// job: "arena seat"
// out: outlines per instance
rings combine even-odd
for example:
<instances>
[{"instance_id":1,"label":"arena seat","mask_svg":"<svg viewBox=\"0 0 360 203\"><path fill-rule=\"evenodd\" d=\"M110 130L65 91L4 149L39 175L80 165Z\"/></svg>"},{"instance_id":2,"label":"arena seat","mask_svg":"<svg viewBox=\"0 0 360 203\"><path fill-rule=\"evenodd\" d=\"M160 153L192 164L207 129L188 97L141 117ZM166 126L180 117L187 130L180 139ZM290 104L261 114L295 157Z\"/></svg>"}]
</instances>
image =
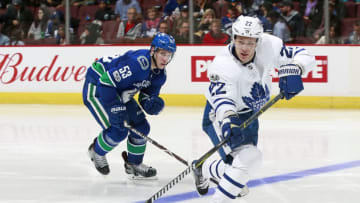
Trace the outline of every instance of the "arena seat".
<instances>
[{"instance_id":1,"label":"arena seat","mask_svg":"<svg viewBox=\"0 0 360 203\"><path fill-rule=\"evenodd\" d=\"M114 20L112 21L104 21L102 27L103 25L103 37L105 41L108 40L115 39L116 37L116 36L120 22Z\"/></svg>"},{"instance_id":2,"label":"arena seat","mask_svg":"<svg viewBox=\"0 0 360 203\"><path fill-rule=\"evenodd\" d=\"M163 9L167 2L167 0L150 0L152 1L146 0L138 0L140 6L143 14L146 14L147 9L155 6L156 7L160 7L160 10L158 11L163 11Z\"/></svg>"},{"instance_id":3,"label":"arena seat","mask_svg":"<svg viewBox=\"0 0 360 203\"><path fill-rule=\"evenodd\" d=\"M227 15L228 5L227 3L222 3L218 1L212 3L212 7L213 7L217 18L220 19L223 17L225 17Z\"/></svg>"},{"instance_id":4,"label":"arena seat","mask_svg":"<svg viewBox=\"0 0 360 203\"><path fill-rule=\"evenodd\" d=\"M344 18L341 22L341 33L340 33L342 37L346 37L347 36L353 31L353 27L354 23L358 20L360 20L360 18Z\"/></svg>"},{"instance_id":5,"label":"arena seat","mask_svg":"<svg viewBox=\"0 0 360 203\"><path fill-rule=\"evenodd\" d=\"M70 13L71 17L75 18L79 18L78 17L79 6L70 6ZM63 7L59 7L57 10L61 11L65 16L65 7L61 6Z\"/></svg>"},{"instance_id":6,"label":"arena seat","mask_svg":"<svg viewBox=\"0 0 360 203\"><path fill-rule=\"evenodd\" d=\"M90 20L94 20L95 14L98 9L98 6L96 5L88 5L84 6L81 6L79 9L78 15L78 19L81 21L79 22L86 21L86 16L88 15L90 18Z\"/></svg>"},{"instance_id":7,"label":"arena seat","mask_svg":"<svg viewBox=\"0 0 360 203\"><path fill-rule=\"evenodd\" d=\"M356 16L356 3L352 1L346 1L348 2L344 2L344 4L346 11L346 17L349 18L355 18Z\"/></svg>"}]
</instances>

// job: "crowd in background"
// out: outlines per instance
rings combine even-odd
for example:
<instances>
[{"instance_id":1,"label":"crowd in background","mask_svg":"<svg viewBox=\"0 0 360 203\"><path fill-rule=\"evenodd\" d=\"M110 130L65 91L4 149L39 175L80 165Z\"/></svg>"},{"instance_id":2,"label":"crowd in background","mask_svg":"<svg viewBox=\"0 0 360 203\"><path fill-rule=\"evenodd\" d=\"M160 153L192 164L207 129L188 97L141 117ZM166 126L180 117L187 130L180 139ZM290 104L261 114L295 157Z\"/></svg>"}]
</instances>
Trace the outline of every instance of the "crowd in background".
<instances>
[{"instance_id":1,"label":"crowd in background","mask_svg":"<svg viewBox=\"0 0 360 203\"><path fill-rule=\"evenodd\" d=\"M164 32L174 36L177 44L184 44L189 43L189 11L188 0L69 0L71 17L69 30L70 36L70 42L65 41L65 0L2 0L0 4L0 45L49 44L108 44L131 43L149 43L156 32ZM323 0L193 0L194 4L193 20L194 44L225 44L231 41L231 25L239 15L257 16L263 23L264 31L279 37L286 43L325 44L325 28ZM360 0L329 0L329 11L330 19L329 44L360 44Z\"/></svg>"}]
</instances>

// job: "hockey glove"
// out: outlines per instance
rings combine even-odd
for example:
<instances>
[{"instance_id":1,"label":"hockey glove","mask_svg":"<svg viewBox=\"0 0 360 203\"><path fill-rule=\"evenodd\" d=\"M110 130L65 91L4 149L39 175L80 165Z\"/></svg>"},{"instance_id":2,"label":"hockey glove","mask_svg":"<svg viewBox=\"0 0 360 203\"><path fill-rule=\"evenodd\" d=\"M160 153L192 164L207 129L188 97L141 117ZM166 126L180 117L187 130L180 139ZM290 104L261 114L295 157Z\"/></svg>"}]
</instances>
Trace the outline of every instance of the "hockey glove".
<instances>
[{"instance_id":1,"label":"hockey glove","mask_svg":"<svg viewBox=\"0 0 360 203\"><path fill-rule=\"evenodd\" d=\"M154 96L150 97L144 98L140 100L140 103L144 110L144 111L150 115L156 115L160 113L164 107L164 103L163 99L157 96Z\"/></svg>"},{"instance_id":2,"label":"hockey glove","mask_svg":"<svg viewBox=\"0 0 360 203\"><path fill-rule=\"evenodd\" d=\"M301 79L301 75L302 71L299 65L295 64L286 64L288 65L284 65L280 66L278 73L279 75L279 86L280 90L284 92L284 95L287 100L291 99L293 97L304 89L303 84Z\"/></svg>"},{"instance_id":3,"label":"hockey glove","mask_svg":"<svg viewBox=\"0 0 360 203\"><path fill-rule=\"evenodd\" d=\"M231 115L223 120L221 124L222 134L225 139L229 136L231 136L228 141L228 145L232 148L233 148L240 145L244 142L245 138L240 127L240 126L242 122L238 116L236 115Z\"/></svg>"}]
</instances>

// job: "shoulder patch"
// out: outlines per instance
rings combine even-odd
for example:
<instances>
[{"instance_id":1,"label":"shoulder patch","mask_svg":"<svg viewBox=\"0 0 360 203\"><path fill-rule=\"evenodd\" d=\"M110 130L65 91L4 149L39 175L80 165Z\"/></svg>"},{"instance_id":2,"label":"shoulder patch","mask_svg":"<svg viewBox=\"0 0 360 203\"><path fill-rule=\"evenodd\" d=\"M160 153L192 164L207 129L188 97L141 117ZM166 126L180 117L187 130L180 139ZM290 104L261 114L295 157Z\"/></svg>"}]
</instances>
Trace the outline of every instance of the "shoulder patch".
<instances>
[{"instance_id":1,"label":"shoulder patch","mask_svg":"<svg viewBox=\"0 0 360 203\"><path fill-rule=\"evenodd\" d=\"M137 57L137 61L138 61L142 70L147 70L150 66L149 60L146 58L148 57L146 57L142 55L142 56Z\"/></svg>"}]
</instances>

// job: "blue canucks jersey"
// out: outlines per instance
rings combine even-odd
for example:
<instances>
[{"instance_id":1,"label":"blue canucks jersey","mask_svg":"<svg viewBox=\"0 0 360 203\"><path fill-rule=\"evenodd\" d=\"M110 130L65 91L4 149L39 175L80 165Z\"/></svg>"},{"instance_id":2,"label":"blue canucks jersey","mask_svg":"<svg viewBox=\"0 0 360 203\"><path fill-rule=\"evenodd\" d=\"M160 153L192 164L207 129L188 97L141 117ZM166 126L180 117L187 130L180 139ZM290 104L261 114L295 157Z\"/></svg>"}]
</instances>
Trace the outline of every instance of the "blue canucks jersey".
<instances>
[{"instance_id":1,"label":"blue canucks jersey","mask_svg":"<svg viewBox=\"0 0 360 203\"><path fill-rule=\"evenodd\" d=\"M141 50L129 51L122 55L118 55L103 57L93 63L91 67L87 70L86 79L95 84L114 88L119 96L121 102L126 103L137 93L140 91L150 96L156 96L159 94L161 86L166 82L166 74L165 70L157 70L153 72L151 69L151 61L150 50L142 49Z\"/></svg>"}]
</instances>

